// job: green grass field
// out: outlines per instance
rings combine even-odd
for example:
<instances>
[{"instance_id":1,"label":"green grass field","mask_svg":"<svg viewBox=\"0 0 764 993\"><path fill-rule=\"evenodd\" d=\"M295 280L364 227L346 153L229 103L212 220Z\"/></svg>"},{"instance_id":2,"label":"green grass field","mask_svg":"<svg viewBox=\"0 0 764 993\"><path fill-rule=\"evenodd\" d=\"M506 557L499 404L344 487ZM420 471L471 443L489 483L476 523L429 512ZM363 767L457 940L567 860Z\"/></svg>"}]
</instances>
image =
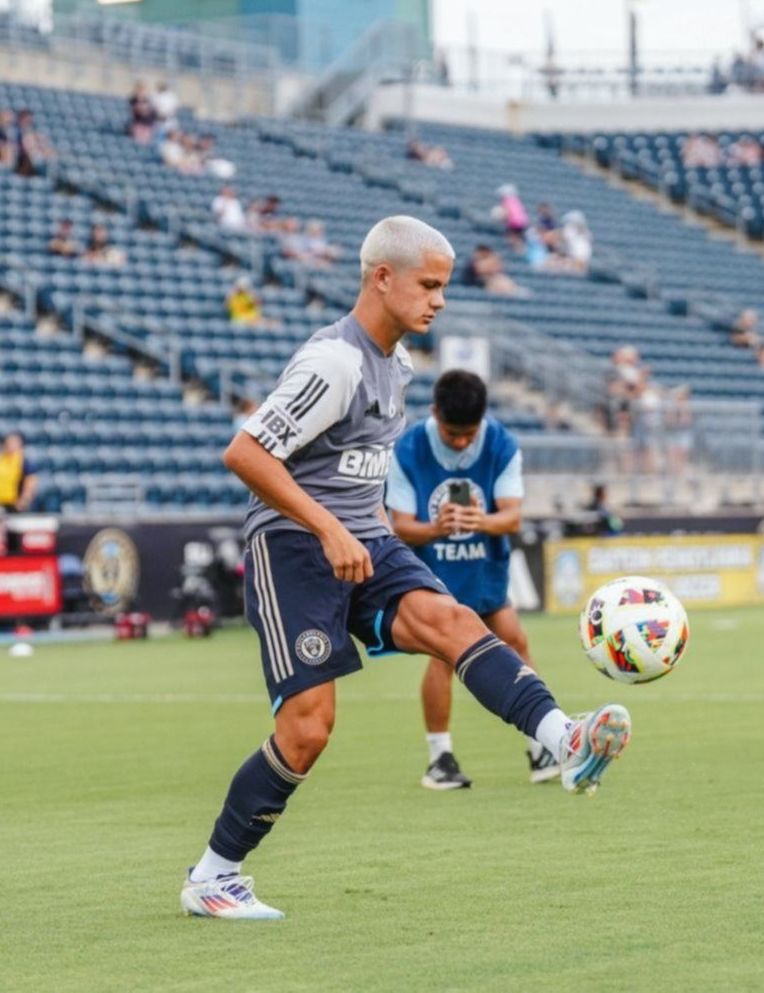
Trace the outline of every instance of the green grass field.
<instances>
[{"instance_id":1,"label":"green grass field","mask_svg":"<svg viewBox=\"0 0 764 993\"><path fill-rule=\"evenodd\" d=\"M688 656L674 675L651 686L617 686L597 675L578 648L574 620L529 617L527 623L536 658L563 706L575 712L615 697L631 707L635 731L632 745L593 799L568 796L557 784L529 785L521 739L457 689L453 727L458 757L476 783L471 791L434 794L417 785L426 762L417 698L422 659L396 658L375 662L339 684L338 726L329 748L269 839L248 863L261 897L288 912L285 922L231 922L184 918L177 897L185 869L201 853L234 768L265 739L271 725L253 634L231 629L206 642L171 638L142 643L42 646L29 661L0 654L0 851L3 855L0 949L2 993L254 991L258 993L334 993L585 990L589 993L740 993L764 990L761 946L762 772L764 757L760 610L695 614Z\"/></svg>"}]
</instances>

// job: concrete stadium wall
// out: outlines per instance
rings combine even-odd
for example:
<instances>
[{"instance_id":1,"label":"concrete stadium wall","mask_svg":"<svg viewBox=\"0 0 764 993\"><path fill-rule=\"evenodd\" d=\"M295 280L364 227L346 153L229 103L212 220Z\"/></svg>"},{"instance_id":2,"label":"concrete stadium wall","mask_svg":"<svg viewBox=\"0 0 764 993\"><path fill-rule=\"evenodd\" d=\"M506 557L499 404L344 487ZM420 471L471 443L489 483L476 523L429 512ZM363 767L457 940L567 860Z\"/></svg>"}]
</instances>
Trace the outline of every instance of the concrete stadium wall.
<instances>
[{"instance_id":1,"label":"concrete stadium wall","mask_svg":"<svg viewBox=\"0 0 764 993\"><path fill-rule=\"evenodd\" d=\"M184 73L169 75L158 68L136 68L122 63L105 61L100 51L81 46L65 55L21 51L0 46L0 79L6 82L59 87L75 91L127 97L138 77L151 82L167 77L174 87L183 105L193 108L199 116L225 120L247 115L272 113L274 96L266 85L260 85L254 80L239 81L215 76L204 77L198 74ZM293 98L293 90L286 75L274 95L278 102ZM280 97L282 88L286 94Z\"/></svg>"},{"instance_id":2,"label":"concrete stadium wall","mask_svg":"<svg viewBox=\"0 0 764 993\"><path fill-rule=\"evenodd\" d=\"M530 132L584 132L594 130L621 131L707 129L761 129L764 119L764 94L737 93L718 96L699 96L622 100L607 102L562 102L529 103L502 100L440 86L395 84L377 87L366 114L367 125L375 130L391 117L506 130L519 134Z\"/></svg>"}]
</instances>

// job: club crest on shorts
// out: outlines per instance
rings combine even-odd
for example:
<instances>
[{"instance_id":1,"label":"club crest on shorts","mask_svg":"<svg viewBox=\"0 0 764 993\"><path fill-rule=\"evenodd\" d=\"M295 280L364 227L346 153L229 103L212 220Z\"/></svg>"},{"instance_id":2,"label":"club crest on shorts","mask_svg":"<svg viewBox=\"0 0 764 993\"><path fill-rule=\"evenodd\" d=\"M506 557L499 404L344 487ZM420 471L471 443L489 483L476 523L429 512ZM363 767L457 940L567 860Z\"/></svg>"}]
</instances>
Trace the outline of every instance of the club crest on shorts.
<instances>
[{"instance_id":1,"label":"club crest on shorts","mask_svg":"<svg viewBox=\"0 0 764 993\"><path fill-rule=\"evenodd\" d=\"M295 650L300 660L308 665L317 666L325 662L331 654L332 646L329 637L322 631L315 629L310 629L301 633L297 638L295 644Z\"/></svg>"}]
</instances>

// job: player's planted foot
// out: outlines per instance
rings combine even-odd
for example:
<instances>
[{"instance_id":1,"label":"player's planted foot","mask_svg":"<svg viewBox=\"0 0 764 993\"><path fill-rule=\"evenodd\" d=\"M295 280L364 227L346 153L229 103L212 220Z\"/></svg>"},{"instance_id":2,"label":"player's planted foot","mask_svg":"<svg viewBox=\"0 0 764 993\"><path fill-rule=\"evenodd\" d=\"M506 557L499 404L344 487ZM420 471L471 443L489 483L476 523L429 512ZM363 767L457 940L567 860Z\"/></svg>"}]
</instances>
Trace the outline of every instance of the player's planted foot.
<instances>
[{"instance_id":1,"label":"player's planted foot","mask_svg":"<svg viewBox=\"0 0 764 993\"><path fill-rule=\"evenodd\" d=\"M182 909L187 915L217 917L229 919L284 919L284 913L259 901L253 891L253 877L232 873L200 882L192 882L188 878L182 889L180 899Z\"/></svg>"},{"instance_id":2,"label":"player's planted foot","mask_svg":"<svg viewBox=\"0 0 764 993\"><path fill-rule=\"evenodd\" d=\"M450 752L443 752L435 761L431 763L421 781L421 785L427 788L435 790L450 790L470 787L472 781L462 773L454 755Z\"/></svg>"},{"instance_id":3,"label":"player's planted foot","mask_svg":"<svg viewBox=\"0 0 764 993\"><path fill-rule=\"evenodd\" d=\"M612 760L618 758L630 740L631 732L631 718L625 707L617 704L608 704L573 721L561 743L561 779L564 789L574 793L595 793L602 775Z\"/></svg>"},{"instance_id":4,"label":"player's planted foot","mask_svg":"<svg viewBox=\"0 0 764 993\"><path fill-rule=\"evenodd\" d=\"M535 741L526 751L530 769L530 782L535 784L545 782L560 776L560 764L549 750Z\"/></svg>"}]
</instances>

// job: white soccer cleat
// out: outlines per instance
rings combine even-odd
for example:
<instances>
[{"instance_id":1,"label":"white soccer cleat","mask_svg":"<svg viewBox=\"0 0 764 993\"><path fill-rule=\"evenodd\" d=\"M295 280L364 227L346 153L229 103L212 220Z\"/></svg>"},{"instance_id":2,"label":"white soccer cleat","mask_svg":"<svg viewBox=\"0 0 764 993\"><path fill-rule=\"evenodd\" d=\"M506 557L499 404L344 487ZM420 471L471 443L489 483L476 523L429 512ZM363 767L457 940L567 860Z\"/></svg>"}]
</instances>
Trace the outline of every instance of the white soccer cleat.
<instances>
[{"instance_id":1,"label":"white soccer cleat","mask_svg":"<svg viewBox=\"0 0 764 993\"><path fill-rule=\"evenodd\" d=\"M631 732L631 718L626 708L617 704L608 704L573 721L562 740L560 762L562 787L571 792L593 794L598 787L602 775L612 760L618 758L630 740Z\"/></svg>"},{"instance_id":2,"label":"white soccer cleat","mask_svg":"<svg viewBox=\"0 0 764 993\"><path fill-rule=\"evenodd\" d=\"M212 880L197 882L187 879L182 889L180 898L181 906L185 914L189 915L230 919L247 919L260 920L285 918L284 913L258 900L253 891L253 877L232 873L219 876Z\"/></svg>"}]
</instances>

